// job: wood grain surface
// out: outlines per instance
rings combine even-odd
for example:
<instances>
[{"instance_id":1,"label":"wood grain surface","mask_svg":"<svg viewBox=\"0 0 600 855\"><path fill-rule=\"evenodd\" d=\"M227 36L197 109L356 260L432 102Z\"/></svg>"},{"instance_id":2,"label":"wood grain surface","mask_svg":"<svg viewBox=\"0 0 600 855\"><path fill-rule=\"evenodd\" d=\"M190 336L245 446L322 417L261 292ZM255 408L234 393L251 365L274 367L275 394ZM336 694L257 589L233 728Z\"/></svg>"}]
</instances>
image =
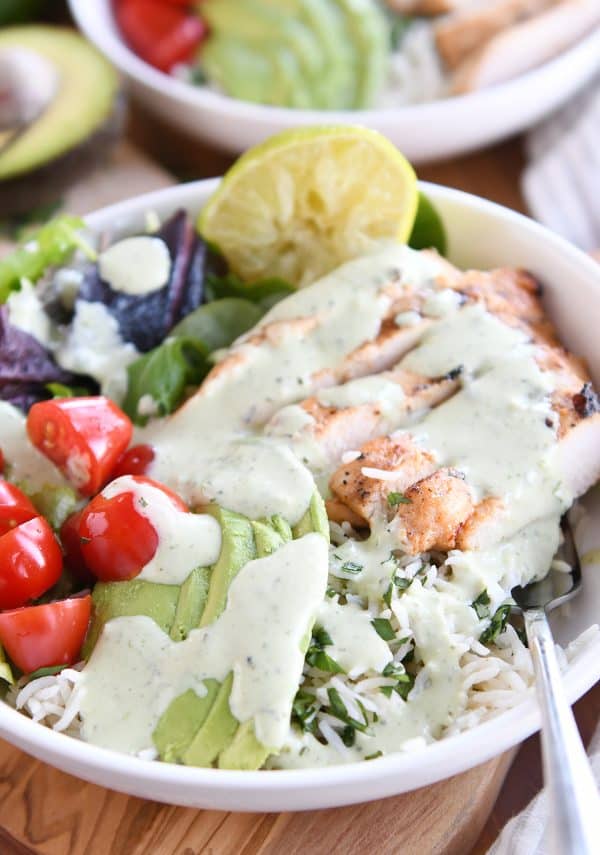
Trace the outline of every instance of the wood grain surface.
<instances>
[{"instance_id":1,"label":"wood grain surface","mask_svg":"<svg viewBox=\"0 0 600 855\"><path fill-rule=\"evenodd\" d=\"M497 796L513 757L511 752L450 780L396 798L341 809L293 814L237 814L177 808L119 794L84 782L53 769L0 741L0 855L179 855L279 855L315 855L372 853L411 855L483 855L508 817L525 805L541 784L538 739L533 736L521 749L498 800ZM419 177L482 195L519 210L524 210L518 180L522 165L521 144L514 140L493 149L419 170ZM128 137L182 180L219 175L232 160L170 131L139 111L132 111ZM75 190L68 203L79 212L167 184L170 177L148 160L143 161L128 147L121 147L110 169ZM577 705L583 732L589 737L596 722L600 705L600 686Z\"/></svg>"}]
</instances>

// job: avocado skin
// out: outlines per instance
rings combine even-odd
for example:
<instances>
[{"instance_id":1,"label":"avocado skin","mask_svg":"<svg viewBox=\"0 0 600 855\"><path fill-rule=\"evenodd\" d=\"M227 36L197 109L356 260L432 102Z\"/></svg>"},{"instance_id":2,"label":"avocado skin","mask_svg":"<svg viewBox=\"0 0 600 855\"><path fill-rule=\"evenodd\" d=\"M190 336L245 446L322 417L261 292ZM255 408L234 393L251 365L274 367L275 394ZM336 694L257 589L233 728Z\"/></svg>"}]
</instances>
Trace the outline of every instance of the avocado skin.
<instances>
[{"instance_id":1,"label":"avocado skin","mask_svg":"<svg viewBox=\"0 0 600 855\"><path fill-rule=\"evenodd\" d=\"M12 178L0 179L0 210L3 214L20 215L53 204L58 204L63 196L71 187L107 161L112 150L122 134L126 113L126 101L121 93L115 100L111 113L102 125L84 141L68 151L39 167Z\"/></svg>"},{"instance_id":2,"label":"avocado skin","mask_svg":"<svg viewBox=\"0 0 600 855\"><path fill-rule=\"evenodd\" d=\"M179 586L159 584L143 580L133 579L133 580L109 583L99 582L95 585L92 595L93 607L93 615L82 653L84 659L88 659L105 624L116 617L145 615L151 618L165 633L169 632L175 617L180 591Z\"/></svg>"},{"instance_id":3,"label":"avocado skin","mask_svg":"<svg viewBox=\"0 0 600 855\"><path fill-rule=\"evenodd\" d=\"M43 166L83 143L106 122L111 113L119 88L119 76L107 60L79 34L67 28L37 25L0 28L0 49L19 48L33 51L54 65L61 74L61 84L52 100L38 118L25 128L12 144L6 146L0 154L0 180L5 181Z\"/></svg>"}]
</instances>

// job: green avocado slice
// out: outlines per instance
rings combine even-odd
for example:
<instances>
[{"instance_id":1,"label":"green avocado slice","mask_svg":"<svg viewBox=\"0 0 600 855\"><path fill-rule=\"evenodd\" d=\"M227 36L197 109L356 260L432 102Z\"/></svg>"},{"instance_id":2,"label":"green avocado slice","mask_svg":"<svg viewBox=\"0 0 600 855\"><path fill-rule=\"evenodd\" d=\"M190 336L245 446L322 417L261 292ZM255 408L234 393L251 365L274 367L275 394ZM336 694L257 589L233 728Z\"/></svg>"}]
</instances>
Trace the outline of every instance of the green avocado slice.
<instances>
[{"instance_id":1,"label":"green avocado slice","mask_svg":"<svg viewBox=\"0 0 600 855\"><path fill-rule=\"evenodd\" d=\"M204 767L211 766L218 756L227 746L234 736L240 724L230 711L229 699L233 682L233 673L230 673L220 685L212 705L208 713L183 756L183 762L187 765L200 766Z\"/></svg>"},{"instance_id":2,"label":"green avocado slice","mask_svg":"<svg viewBox=\"0 0 600 855\"><path fill-rule=\"evenodd\" d=\"M208 596L210 568L200 567L192 571L181 587L174 618L170 631L170 637L176 641L184 640L192 629L198 626Z\"/></svg>"},{"instance_id":3,"label":"green avocado slice","mask_svg":"<svg viewBox=\"0 0 600 855\"><path fill-rule=\"evenodd\" d=\"M297 539L307 534L314 532L322 534L329 543L330 536L328 519L325 504L319 492L315 491L311 499L309 507L301 519L292 527L293 537Z\"/></svg>"},{"instance_id":4,"label":"green avocado slice","mask_svg":"<svg viewBox=\"0 0 600 855\"><path fill-rule=\"evenodd\" d=\"M118 74L95 48L81 36L71 29L38 25L5 27L0 30L0 52L27 51L35 53L55 67L59 74L59 82L54 98L36 120L0 153L0 182L18 176L44 165L86 141L109 119L119 87Z\"/></svg>"},{"instance_id":5,"label":"green avocado slice","mask_svg":"<svg viewBox=\"0 0 600 855\"><path fill-rule=\"evenodd\" d=\"M153 735L153 741L162 761L173 763L180 762L184 754L194 739L195 735L203 725L214 704L221 685L218 681L210 679L204 682L207 692L202 698L192 688L172 701L168 708L159 721Z\"/></svg>"},{"instance_id":6,"label":"green avocado slice","mask_svg":"<svg viewBox=\"0 0 600 855\"><path fill-rule=\"evenodd\" d=\"M371 106L377 93L383 87L388 63L390 39L389 26L384 13L375 0L330 0L336 3L345 20L347 37L353 45L356 59L357 84L353 106L358 110Z\"/></svg>"},{"instance_id":7,"label":"green avocado slice","mask_svg":"<svg viewBox=\"0 0 600 855\"><path fill-rule=\"evenodd\" d=\"M116 617L145 615L151 618L165 633L169 633L175 617L180 593L180 586L159 584L138 579L107 583L97 582L92 593L93 615L82 653L84 659L88 659L106 623Z\"/></svg>"}]
</instances>

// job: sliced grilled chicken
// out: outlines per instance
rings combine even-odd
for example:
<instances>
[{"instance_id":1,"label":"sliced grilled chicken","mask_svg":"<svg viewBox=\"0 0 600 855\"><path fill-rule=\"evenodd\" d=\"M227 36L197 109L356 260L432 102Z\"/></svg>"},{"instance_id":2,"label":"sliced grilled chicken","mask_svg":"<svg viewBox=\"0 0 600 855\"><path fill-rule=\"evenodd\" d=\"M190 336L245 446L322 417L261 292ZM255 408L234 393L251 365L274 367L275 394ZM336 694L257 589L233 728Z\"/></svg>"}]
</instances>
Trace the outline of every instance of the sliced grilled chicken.
<instances>
[{"instance_id":1,"label":"sliced grilled chicken","mask_svg":"<svg viewBox=\"0 0 600 855\"><path fill-rule=\"evenodd\" d=\"M318 453L317 466L329 472L340 463L344 453L359 448L369 440L397 429L406 424L414 413L426 410L444 401L460 387L460 371L451 372L448 376L433 379L405 370L396 369L330 389L319 396L309 398L296 405L309 418L304 423L301 418L301 413L285 408L276 414L265 427L266 435L285 436L302 449L316 448ZM337 403L341 395L341 401L357 399L357 403ZM308 465L312 468L313 460L308 459ZM300 427L294 427L299 420Z\"/></svg>"},{"instance_id":2,"label":"sliced grilled chicken","mask_svg":"<svg viewBox=\"0 0 600 855\"><path fill-rule=\"evenodd\" d=\"M433 550L446 552L457 547L457 537L462 527L473 514L475 504L472 491L461 473L451 468L442 468L415 483L404 492L405 502L399 504L394 523L398 543L412 554Z\"/></svg>"},{"instance_id":3,"label":"sliced grilled chicken","mask_svg":"<svg viewBox=\"0 0 600 855\"><path fill-rule=\"evenodd\" d=\"M458 94L478 90L506 81L542 64L568 48L600 24L600 3L596 0L563 0L535 17L496 35L482 48L470 56L456 68L452 86L453 91Z\"/></svg>"},{"instance_id":4,"label":"sliced grilled chicken","mask_svg":"<svg viewBox=\"0 0 600 855\"><path fill-rule=\"evenodd\" d=\"M399 541L408 552L415 553L429 549L481 549L502 537L507 510L500 498L489 495L475 505L471 489L466 482L456 483L456 472L437 468L433 456L415 445L407 433L372 440L360 448L360 458L339 468L329 480L333 498L329 506L337 521L344 519L343 505L349 509L348 518L356 528L360 517L363 528L378 520L395 517ZM562 480L573 495L581 495L600 478L600 400L589 382L583 363L560 347L541 346L536 350L536 358L541 368L552 373L554 388L550 398L556 420L548 422L548 428L556 431ZM393 493L401 493L403 498L396 505L388 500ZM451 532L450 521L456 524Z\"/></svg>"},{"instance_id":5,"label":"sliced grilled chicken","mask_svg":"<svg viewBox=\"0 0 600 855\"><path fill-rule=\"evenodd\" d=\"M480 49L497 34L521 21L529 19L555 4L558 0L484 0L486 2L466 5L454 14L444 18L435 25L435 42L440 56L449 69L455 69L472 53Z\"/></svg>"},{"instance_id":6,"label":"sliced grilled chicken","mask_svg":"<svg viewBox=\"0 0 600 855\"><path fill-rule=\"evenodd\" d=\"M395 494L402 494L418 481L434 473L437 468L434 455L414 445L409 435L403 434L398 437L383 436L364 444L360 449L360 457L353 461L340 467L329 480L334 501L340 501L350 509L355 516L363 519L366 526L376 519L392 519L398 505L388 499Z\"/></svg>"}]
</instances>

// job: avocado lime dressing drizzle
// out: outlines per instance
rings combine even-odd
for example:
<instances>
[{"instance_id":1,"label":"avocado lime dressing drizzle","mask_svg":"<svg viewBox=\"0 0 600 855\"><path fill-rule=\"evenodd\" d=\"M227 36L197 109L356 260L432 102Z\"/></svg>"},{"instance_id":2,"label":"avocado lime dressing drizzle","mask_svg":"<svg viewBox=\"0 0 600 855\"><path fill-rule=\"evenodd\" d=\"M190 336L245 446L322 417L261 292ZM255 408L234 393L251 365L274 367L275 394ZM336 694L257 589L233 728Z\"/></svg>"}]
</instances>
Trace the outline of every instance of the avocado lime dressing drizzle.
<instances>
[{"instance_id":1,"label":"avocado lime dressing drizzle","mask_svg":"<svg viewBox=\"0 0 600 855\"><path fill-rule=\"evenodd\" d=\"M215 622L204 628L193 630L185 641L173 642L148 616L120 617L107 623L77 687L83 723L83 737L94 744L129 753L136 753L152 746L152 735L161 716L173 700L190 688L202 697L206 692L204 680L214 678L221 682L233 671L233 685L229 701L231 712L241 722L253 719L257 738L264 745L278 750L288 734L291 705L301 676L304 658L302 643L324 597L327 579L327 543L321 535L313 533L283 545L274 555L248 562L231 584L225 610Z\"/></svg>"},{"instance_id":2,"label":"avocado lime dressing drizzle","mask_svg":"<svg viewBox=\"0 0 600 855\"><path fill-rule=\"evenodd\" d=\"M507 326L479 305L468 307L441 321L426 334L422 343L403 360L402 367L432 376L443 374L461 365L464 379L461 391L426 415L410 432L423 447L434 452L439 465L454 467L463 473L479 500L487 496L497 497L505 504L501 519L494 533L495 540L512 534L528 522L564 511L574 498L564 488L556 454L557 442L550 396L554 382L552 372L542 372L535 361L535 347L520 330Z\"/></svg>"},{"instance_id":3,"label":"avocado lime dressing drizzle","mask_svg":"<svg viewBox=\"0 0 600 855\"><path fill-rule=\"evenodd\" d=\"M45 487L66 487L67 483L57 468L51 463L47 457L31 444L26 433L26 420L22 412L7 402L0 401L0 443L7 468L6 473L10 480L21 485L29 492L36 492Z\"/></svg>"},{"instance_id":4,"label":"avocado lime dressing drizzle","mask_svg":"<svg viewBox=\"0 0 600 855\"><path fill-rule=\"evenodd\" d=\"M375 337L392 303L388 288L392 276L414 286L431 281L437 272L436 260L394 243L346 264L314 284L299 291L277 304L252 331L231 348L228 357L198 392L170 418L147 429L144 436L155 446L156 456L150 475L172 487L192 504L211 500L253 518L281 513L293 524L304 514L314 487L313 478L301 461L277 437L256 437L262 426L278 409L313 394L324 382L316 375L338 365L353 350Z\"/></svg>"}]
</instances>

